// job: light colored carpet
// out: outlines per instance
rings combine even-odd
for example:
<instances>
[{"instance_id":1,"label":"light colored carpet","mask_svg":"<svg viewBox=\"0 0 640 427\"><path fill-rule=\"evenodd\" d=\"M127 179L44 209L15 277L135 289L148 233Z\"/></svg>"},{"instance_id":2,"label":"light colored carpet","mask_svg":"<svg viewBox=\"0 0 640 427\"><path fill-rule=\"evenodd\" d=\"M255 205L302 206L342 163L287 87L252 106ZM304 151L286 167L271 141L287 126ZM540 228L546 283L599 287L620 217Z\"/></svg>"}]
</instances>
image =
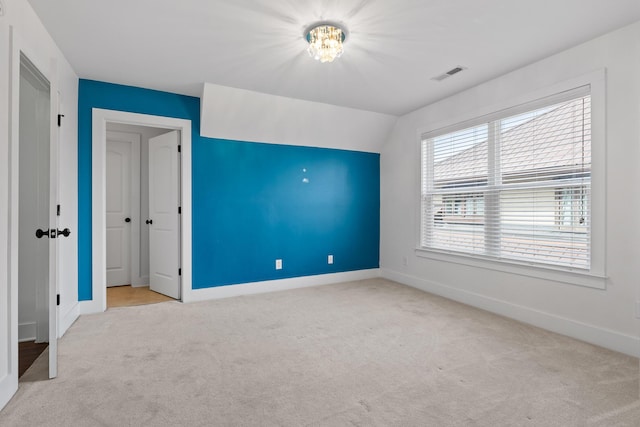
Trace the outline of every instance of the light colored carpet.
<instances>
[{"instance_id":1,"label":"light colored carpet","mask_svg":"<svg viewBox=\"0 0 640 427\"><path fill-rule=\"evenodd\" d=\"M17 394L0 414L0 426L468 426L640 426L638 360L380 279L363 281L183 305L176 302L113 309L101 314L81 317L59 342L59 378L49 381L36 381L45 359L41 358L26 375Z\"/></svg>"}]
</instances>

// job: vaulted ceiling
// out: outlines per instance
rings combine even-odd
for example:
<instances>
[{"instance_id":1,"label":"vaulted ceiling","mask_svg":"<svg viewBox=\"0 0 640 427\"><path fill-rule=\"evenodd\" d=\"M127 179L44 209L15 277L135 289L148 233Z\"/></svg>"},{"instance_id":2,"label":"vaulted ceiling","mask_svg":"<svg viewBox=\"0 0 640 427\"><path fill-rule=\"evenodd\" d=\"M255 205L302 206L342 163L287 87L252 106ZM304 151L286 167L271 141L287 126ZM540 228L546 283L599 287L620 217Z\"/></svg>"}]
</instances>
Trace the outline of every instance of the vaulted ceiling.
<instances>
[{"instance_id":1,"label":"vaulted ceiling","mask_svg":"<svg viewBox=\"0 0 640 427\"><path fill-rule=\"evenodd\" d=\"M46 27L80 77L198 96L205 82L277 95L397 115L403 114L640 19L640 0L234 0L29 0ZM332 63L318 63L308 56L303 31L312 23L324 20L342 23L348 31L344 55ZM465 66L466 70L440 83L431 79L457 66Z\"/></svg>"}]
</instances>

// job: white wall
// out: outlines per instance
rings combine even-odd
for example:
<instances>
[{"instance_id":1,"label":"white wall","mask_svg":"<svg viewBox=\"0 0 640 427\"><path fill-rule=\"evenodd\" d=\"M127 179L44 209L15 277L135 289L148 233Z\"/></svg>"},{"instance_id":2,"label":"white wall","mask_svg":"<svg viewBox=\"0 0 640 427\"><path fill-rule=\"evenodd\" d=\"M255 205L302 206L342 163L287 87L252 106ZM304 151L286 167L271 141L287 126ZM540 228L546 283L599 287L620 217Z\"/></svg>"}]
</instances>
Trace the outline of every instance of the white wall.
<instances>
[{"instance_id":1,"label":"white wall","mask_svg":"<svg viewBox=\"0 0 640 427\"><path fill-rule=\"evenodd\" d=\"M0 18L3 23L13 28L13 35L15 42L20 48L57 89L60 95L60 112L65 115L59 130L59 203L61 207L61 215L59 221L61 228L69 227L72 235L59 241L59 290L61 295L60 318L60 336L78 315L77 278L77 154L77 123L78 77L52 39L26 0L5 0L5 15ZM11 62L8 55L0 60L0 75L4 82L9 80L10 66ZM2 92L0 102L4 106L9 104L8 92ZM11 48L8 32L6 37L2 36L2 44L6 43L9 53ZM0 143L0 152L9 146L8 134L7 140ZM6 185L7 176L3 174L0 178L2 185ZM0 238L0 246L4 245L5 239ZM2 110L1 114L4 120L6 112Z\"/></svg>"},{"instance_id":2,"label":"white wall","mask_svg":"<svg viewBox=\"0 0 640 427\"><path fill-rule=\"evenodd\" d=\"M59 336L63 335L79 315L78 296L78 182L78 159L77 155L78 127L78 77L56 47L56 58L58 58L58 88L60 95L60 112L65 115L62 119L62 125L59 129L59 198L58 202L61 206L61 214L59 220L59 229L70 228L71 232L70 237L59 239L59 255L58 259L59 275L59 287L61 298L61 304L59 308Z\"/></svg>"},{"instance_id":3,"label":"white wall","mask_svg":"<svg viewBox=\"0 0 640 427\"><path fill-rule=\"evenodd\" d=\"M17 316L13 307L17 307L17 295L14 289L12 294L9 282L9 259L15 252L11 250L9 240L9 188L11 122L9 113L10 101L11 49L10 28L14 29L14 34L30 60L36 64L44 74L56 82L61 96L61 111L65 116L60 133L60 202L63 208L59 224L72 230L70 238L60 240L60 290L62 301L60 309L61 332L65 331L77 314L77 127L77 96L78 78L39 20L26 0L4 0L4 15L0 17L0 313L11 313L0 317L0 409L8 400L17 386L17 376L14 384L10 355L12 343L17 340Z\"/></svg>"},{"instance_id":4,"label":"white wall","mask_svg":"<svg viewBox=\"0 0 640 427\"><path fill-rule=\"evenodd\" d=\"M201 100L201 135L206 137L245 141L330 148L378 153L386 140L396 120L395 116L303 100L272 95L246 90L205 83Z\"/></svg>"},{"instance_id":5,"label":"white wall","mask_svg":"<svg viewBox=\"0 0 640 427\"><path fill-rule=\"evenodd\" d=\"M639 22L528 66L401 117L381 152L381 266L384 276L436 293L626 353L640 356L640 321L634 317L634 301L640 300L640 193L634 191L640 184L640 27ZM419 160L417 148L419 130L438 127L456 118L471 119L487 112L486 108L557 84L603 68L607 72L606 127L607 158L606 163L607 198L606 221L606 270L608 278L605 290L601 290L420 257L414 252L418 242Z\"/></svg>"}]
</instances>

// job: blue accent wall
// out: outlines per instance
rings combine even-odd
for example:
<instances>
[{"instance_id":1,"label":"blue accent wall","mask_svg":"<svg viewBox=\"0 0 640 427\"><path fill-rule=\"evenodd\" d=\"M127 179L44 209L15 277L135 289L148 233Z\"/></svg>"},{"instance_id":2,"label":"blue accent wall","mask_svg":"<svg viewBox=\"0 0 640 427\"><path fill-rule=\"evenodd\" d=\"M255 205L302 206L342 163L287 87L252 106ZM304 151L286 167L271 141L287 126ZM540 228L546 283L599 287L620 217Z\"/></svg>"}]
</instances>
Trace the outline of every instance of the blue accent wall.
<instances>
[{"instance_id":1,"label":"blue accent wall","mask_svg":"<svg viewBox=\"0 0 640 427\"><path fill-rule=\"evenodd\" d=\"M200 137L200 100L193 97L81 79L79 85L78 195L79 211L79 300L92 300L91 231L91 108L100 108L192 120L193 289L276 279L375 268L379 267L380 192L379 154L340 150L213 139ZM283 270L275 270L275 259L283 259ZM334 254L334 265L327 264L327 254Z\"/></svg>"}]
</instances>

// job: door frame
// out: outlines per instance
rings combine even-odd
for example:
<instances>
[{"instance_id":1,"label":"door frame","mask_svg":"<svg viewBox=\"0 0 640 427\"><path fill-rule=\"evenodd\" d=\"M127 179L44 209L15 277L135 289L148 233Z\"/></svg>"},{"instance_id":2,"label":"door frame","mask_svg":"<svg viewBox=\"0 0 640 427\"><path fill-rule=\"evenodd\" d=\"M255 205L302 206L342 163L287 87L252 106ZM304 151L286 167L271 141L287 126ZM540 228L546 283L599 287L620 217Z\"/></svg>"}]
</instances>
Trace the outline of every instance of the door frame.
<instances>
[{"instance_id":1,"label":"door frame","mask_svg":"<svg viewBox=\"0 0 640 427\"><path fill-rule=\"evenodd\" d=\"M117 123L178 130L181 134L180 184L181 206L180 224L181 228L180 251L180 261L182 272L180 285L181 289L182 302L189 302L193 300L191 293L192 279L192 224L191 211L192 199L191 190L192 186L191 175L191 147L192 141L191 120L103 109L93 108L92 113L92 273L92 301L82 301L81 310L83 314L106 311L106 127L107 123Z\"/></svg>"},{"instance_id":2,"label":"door frame","mask_svg":"<svg viewBox=\"0 0 640 427\"><path fill-rule=\"evenodd\" d=\"M7 275L8 293L8 323L9 327L8 346L8 371L6 376L0 379L0 409L18 388L18 336L19 230L19 122L21 55L24 55L49 83L50 101L50 162L54 160L52 156L55 152L56 170L49 173L55 175L50 183L50 200L50 207L57 204L59 190L57 177L59 165L58 160L58 138L57 115L59 111L57 68L57 62L55 58L45 55L35 46L31 45L19 35L13 26L9 26L10 49L9 72L9 149L8 156L9 160L8 181L9 196L8 205L8 244L9 254ZM57 346L59 310L57 303L59 269L55 268L54 274L49 276L49 378L57 377ZM52 242L54 248L50 253L50 262L58 263L56 250L58 239ZM11 395L4 395L7 390Z\"/></svg>"}]
</instances>

